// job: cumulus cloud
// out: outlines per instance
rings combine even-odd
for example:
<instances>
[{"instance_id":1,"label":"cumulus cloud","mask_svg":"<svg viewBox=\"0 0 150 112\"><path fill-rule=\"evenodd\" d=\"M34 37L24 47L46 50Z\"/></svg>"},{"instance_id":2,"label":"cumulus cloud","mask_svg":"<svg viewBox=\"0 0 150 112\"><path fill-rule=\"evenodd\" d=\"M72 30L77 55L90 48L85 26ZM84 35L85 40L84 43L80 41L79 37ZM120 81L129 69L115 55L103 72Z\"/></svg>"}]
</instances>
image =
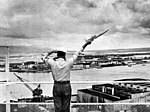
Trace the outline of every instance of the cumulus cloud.
<instances>
[{"instance_id":1,"label":"cumulus cloud","mask_svg":"<svg viewBox=\"0 0 150 112\"><path fill-rule=\"evenodd\" d=\"M130 25L127 27L125 27L129 29L128 31L136 29L139 32L143 33L143 30L145 30L144 32L148 34L149 34L150 24L150 1L148 0L117 0L113 5L116 10L119 10L120 5L124 6L124 10L127 12L128 11L129 13L125 15L124 14L124 18L128 18L129 20L126 22Z\"/></svg>"},{"instance_id":2,"label":"cumulus cloud","mask_svg":"<svg viewBox=\"0 0 150 112\"><path fill-rule=\"evenodd\" d=\"M146 38L150 38L146 35L150 35L150 0L0 0L0 4L2 4L2 7L0 7L0 33L1 37L9 38L21 39L36 39L37 42L42 42L47 44L44 40L50 41L55 45L57 40L57 45L63 45L63 44L68 42L72 43L73 39L74 40L82 41L83 37L99 33L107 29L110 29L109 33L105 35L109 37L113 36L112 37L117 40L113 43L119 43L122 41L128 39L125 37L130 34L131 38L127 38L132 41L139 37L143 39ZM139 34L135 37L131 37L135 34ZM34 41L33 44L37 44ZM117 37L121 36L121 38ZM63 39L60 41L58 40ZM31 43L32 42L26 42Z\"/></svg>"}]
</instances>

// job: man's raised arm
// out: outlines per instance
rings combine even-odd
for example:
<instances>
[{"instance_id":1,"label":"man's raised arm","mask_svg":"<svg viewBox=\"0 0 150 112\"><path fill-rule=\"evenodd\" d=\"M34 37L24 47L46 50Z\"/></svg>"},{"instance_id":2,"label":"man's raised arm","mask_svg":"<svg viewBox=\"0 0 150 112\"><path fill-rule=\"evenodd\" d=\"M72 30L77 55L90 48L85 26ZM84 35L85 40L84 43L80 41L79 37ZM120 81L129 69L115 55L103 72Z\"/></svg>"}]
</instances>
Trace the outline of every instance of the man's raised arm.
<instances>
[{"instance_id":1,"label":"man's raised arm","mask_svg":"<svg viewBox=\"0 0 150 112\"><path fill-rule=\"evenodd\" d=\"M73 57L75 62L75 60L76 60L80 53L84 51L84 49L88 46L86 45L90 45L92 42L93 41L97 38L101 36L110 30L107 30L103 32L98 35L95 35L90 38L86 40L81 49L75 53Z\"/></svg>"}]
</instances>

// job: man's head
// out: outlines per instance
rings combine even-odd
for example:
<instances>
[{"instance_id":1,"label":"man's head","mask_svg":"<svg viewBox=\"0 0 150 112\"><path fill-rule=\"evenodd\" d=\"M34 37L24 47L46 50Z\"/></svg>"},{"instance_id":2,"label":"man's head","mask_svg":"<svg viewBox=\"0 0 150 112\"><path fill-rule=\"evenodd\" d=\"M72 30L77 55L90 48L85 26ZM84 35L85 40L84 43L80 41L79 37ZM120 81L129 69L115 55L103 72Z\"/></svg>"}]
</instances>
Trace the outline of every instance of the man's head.
<instances>
[{"instance_id":1,"label":"man's head","mask_svg":"<svg viewBox=\"0 0 150 112\"><path fill-rule=\"evenodd\" d=\"M67 50L63 48L59 48L57 52L57 57L60 58L64 58L65 59L67 51Z\"/></svg>"}]
</instances>

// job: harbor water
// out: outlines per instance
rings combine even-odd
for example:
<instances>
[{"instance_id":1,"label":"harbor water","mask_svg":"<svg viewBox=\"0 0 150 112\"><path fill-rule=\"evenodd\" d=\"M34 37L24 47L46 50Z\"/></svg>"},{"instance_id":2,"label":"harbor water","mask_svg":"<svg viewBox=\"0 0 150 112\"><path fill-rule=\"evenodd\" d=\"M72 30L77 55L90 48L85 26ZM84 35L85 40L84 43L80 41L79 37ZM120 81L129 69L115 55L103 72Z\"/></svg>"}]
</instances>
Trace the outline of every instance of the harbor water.
<instances>
[{"instance_id":1,"label":"harbor water","mask_svg":"<svg viewBox=\"0 0 150 112\"><path fill-rule=\"evenodd\" d=\"M76 94L78 89L89 88L93 85L91 84L100 83L102 82L98 82L99 81L111 81L119 79L130 78L141 78L150 79L150 73L149 68L150 70L150 64L145 64L147 65L135 65L131 67L125 66L110 67L102 68L97 69L97 68L88 69L71 71L71 80L72 90L72 94ZM52 96L53 81L51 73L16 73L19 76L26 82L28 83L29 81L29 86L34 89L37 87L39 81L40 82L49 82L49 84L41 84L41 87L43 91L43 95L48 96ZM32 97L32 93L23 83L17 84L13 83L9 85L11 97L15 99L22 98ZM14 74L14 73L10 73L9 77L9 81L14 82L21 82ZM91 82L93 81L97 81L97 82ZM87 81L90 81L88 84ZM1 74L0 76L2 76ZM31 83L32 82L34 83Z\"/></svg>"}]
</instances>

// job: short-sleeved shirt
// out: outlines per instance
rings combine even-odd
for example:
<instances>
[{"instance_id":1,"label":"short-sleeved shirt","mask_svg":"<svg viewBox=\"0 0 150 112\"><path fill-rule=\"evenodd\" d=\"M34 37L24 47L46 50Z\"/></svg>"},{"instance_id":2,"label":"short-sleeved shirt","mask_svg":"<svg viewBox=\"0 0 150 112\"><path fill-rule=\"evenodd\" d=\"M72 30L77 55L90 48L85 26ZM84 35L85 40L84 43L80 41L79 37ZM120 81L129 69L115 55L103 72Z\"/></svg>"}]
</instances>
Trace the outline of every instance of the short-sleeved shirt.
<instances>
[{"instance_id":1,"label":"short-sleeved shirt","mask_svg":"<svg viewBox=\"0 0 150 112\"><path fill-rule=\"evenodd\" d=\"M70 75L71 67L73 66L74 60L75 62L79 54L79 52L76 52L73 56L73 57L67 60L63 59L64 58L59 58L55 60L53 59L49 59L48 58L47 63L50 67L52 72L52 74L54 81L70 81Z\"/></svg>"}]
</instances>

